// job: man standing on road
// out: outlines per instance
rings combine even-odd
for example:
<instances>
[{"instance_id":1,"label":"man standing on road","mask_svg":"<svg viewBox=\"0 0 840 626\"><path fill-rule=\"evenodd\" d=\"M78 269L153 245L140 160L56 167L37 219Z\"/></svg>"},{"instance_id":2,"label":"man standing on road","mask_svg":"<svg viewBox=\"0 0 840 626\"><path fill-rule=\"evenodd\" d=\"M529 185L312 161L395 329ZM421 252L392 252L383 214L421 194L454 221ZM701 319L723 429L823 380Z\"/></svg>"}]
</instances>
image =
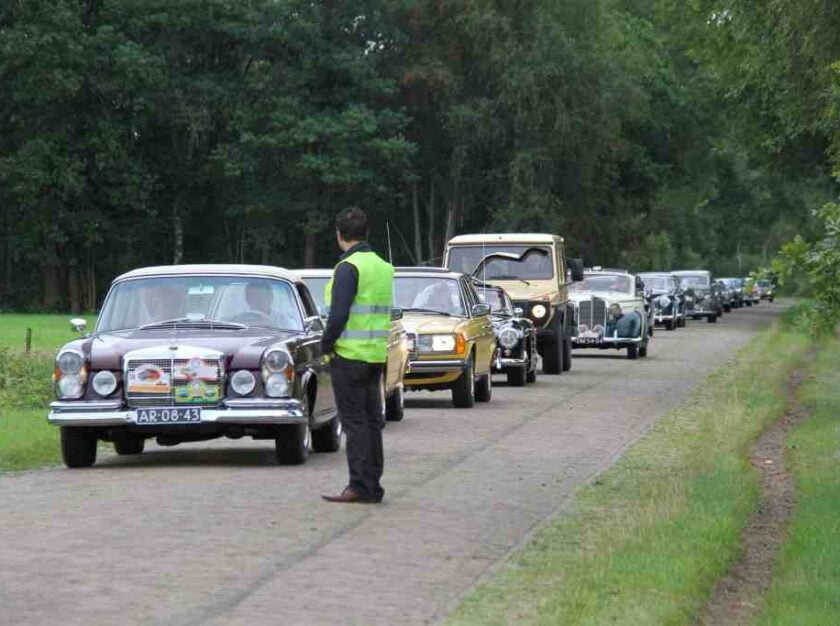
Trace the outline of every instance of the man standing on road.
<instances>
[{"instance_id":1,"label":"man standing on road","mask_svg":"<svg viewBox=\"0 0 840 626\"><path fill-rule=\"evenodd\" d=\"M348 208L336 217L337 242L343 253L325 290L325 300L330 312L322 342L323 353L331 355L331 372L333 388L340 421L346 436L346 446L350 482L339 495L323 495L326 501L346 503L373 503L382 501L384 491L380 484L384 462L382 433L383 411L380 387L386 359L393 285L394 268L375 253L367 242L368 228L366 215L360 209Z\"/></svg>"}]
</instances>

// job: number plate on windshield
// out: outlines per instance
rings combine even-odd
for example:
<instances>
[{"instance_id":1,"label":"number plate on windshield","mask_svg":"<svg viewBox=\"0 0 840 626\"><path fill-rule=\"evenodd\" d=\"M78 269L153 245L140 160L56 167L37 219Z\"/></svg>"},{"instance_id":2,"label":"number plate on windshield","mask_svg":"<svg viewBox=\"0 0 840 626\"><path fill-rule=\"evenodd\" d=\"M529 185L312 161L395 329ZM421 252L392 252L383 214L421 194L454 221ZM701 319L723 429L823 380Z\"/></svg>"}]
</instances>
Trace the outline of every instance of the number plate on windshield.
<instances>
[{"instance_id":1,"label":"number plate on windshield","mask_svg":"<svg viewBox=\"0 0 840 626\"><path fill-rule=\"evenodd\" d=\"M146 409L137 409L134 413L134 420L137 425L157 425L174 424L197 423L201 423L201 409L197 408L150 408Z\"/></svg>"}]
</instances>

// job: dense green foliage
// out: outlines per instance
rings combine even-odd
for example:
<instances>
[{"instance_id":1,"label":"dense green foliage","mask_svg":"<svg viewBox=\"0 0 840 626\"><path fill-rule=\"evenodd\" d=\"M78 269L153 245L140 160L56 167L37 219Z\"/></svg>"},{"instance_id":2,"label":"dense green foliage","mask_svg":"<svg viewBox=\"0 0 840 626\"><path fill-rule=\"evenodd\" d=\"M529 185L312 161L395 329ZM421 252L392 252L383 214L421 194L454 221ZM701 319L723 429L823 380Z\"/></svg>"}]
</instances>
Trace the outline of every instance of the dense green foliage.
<instances>
[{"instance_id":1,"label":"dense green foliage","mask_svg":"<svg viewBox=\"0 0 840 626\"><path fill-rule=\"evenodd\" d=\"M488 229L546 230L566 235L570 250L591 262L641 268L705 265L725 274L743 274L768 261L779 245L799 234L811 236L810 210L832 200L838 188L831 176L832 159L839 154L837 89L840 13L829 2L732 0L725 10L709 0L83 0L7 0L0 7L0 308L95 309L111 277L138 265L175 262L263 262L294 267L333 263L332 215L351 203L367 208L374 221L373 243L384 250L387 220L395 263L435 260L450 234Z\"/></svg>"}]
</instances>

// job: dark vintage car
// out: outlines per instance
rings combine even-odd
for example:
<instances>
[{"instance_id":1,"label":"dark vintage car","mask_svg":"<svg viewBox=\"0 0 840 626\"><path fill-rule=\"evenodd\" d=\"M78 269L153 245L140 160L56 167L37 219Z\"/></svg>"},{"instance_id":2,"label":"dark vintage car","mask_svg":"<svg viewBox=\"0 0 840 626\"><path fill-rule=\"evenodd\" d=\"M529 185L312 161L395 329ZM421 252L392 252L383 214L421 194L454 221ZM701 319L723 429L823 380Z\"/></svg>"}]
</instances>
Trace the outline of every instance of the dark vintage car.
<instances>
[{"instance_id":1,"label":"dark vintage car","mask_svg":"<svg viewBox=\"0 0 840 626\"><path fill-rule=\"evenodd\" d=\"M54 379L57 400L50 405L49 422L60 427L63 459L68 467L86 467L96 462L97 441L112 441L118 454L140 454L146 440L154 437L161 446L226 437L235 439L245 436L273 442L279 464L303 464L311 447L317 452L333 452L340 448L341 428L336 412L326 358L321 353L322 322L308 289L293 273L277 267L241 265L183 265L137 269L114 279L93 332L64 345L57 354Z\"/></svg>"},{"instance_id":2,"label":"dark vintage car","mask_svg":"<svg viewBox=\"0 0 840 626\"><path fill-rule=\"evenodd\" d=\"M705 270L685 270L672 272L679 278L686 295L686 315L696 320L705 317L709 323L715 323L723 311L720 294L720 288L712 278L711 273Z\"/></svg>"},{"instance_id":3,"label":"dark vintage car","mask_svg":"<svg viewBox=\"0 0 840 626\"><path fill-rule=\"evenodd\" d=\"M490 316L497 342L496 360L493 368L493 372L506 374L508 385L519 386L536 381L538 368L537 333L534 323L529 319L523 316L521 308L515 308L508 294L501 288L476 281L476 287L480 300L490 306Z\"/></svg>"},{"instance_id":4,"label":"dark vintage car","mask_svg":"<svg viewBox=\"0 0 840 626\"><path fill-rule=\"evenodd\" d=\"M679 327L684 327L686 318L685 311L685 295L677 277L667 272L647 272L639 274L645 286L645 292L649 295L654 314L654 323L663 325L669 331Z\"/></svg>"},{"instance_id":5,"label":"dark vintage car","mask_svg":"<svg viewBox=\"0 0 840 626\"><path fill-rule=\"evenodd\" d=\"M732 277L718 279L731 291L731 304L732 308L742 308L745 304L745 290L744 279Z\"/></svg>"},{"instance_id":6,"label":"dark vintage car","mask_svg":"<svg viewBox=\"0 0 840 626\"><path fill-rule=\"evenodd\" d=\"M724 312L731 312L734 305L735 296L734 295L734 291L723 281L719 280L715 280L714 283L717 288L722 308Z\"/></svg>"}]
</instances>

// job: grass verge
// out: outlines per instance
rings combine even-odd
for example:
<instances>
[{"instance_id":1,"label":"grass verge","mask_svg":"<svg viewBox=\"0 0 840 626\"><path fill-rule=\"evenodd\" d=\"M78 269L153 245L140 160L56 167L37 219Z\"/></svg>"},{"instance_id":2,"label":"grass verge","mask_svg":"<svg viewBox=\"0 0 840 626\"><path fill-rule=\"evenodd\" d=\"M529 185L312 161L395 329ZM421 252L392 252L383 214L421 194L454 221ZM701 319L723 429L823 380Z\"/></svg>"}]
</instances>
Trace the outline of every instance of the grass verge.
<instances>
[{"instance_id":1,"label":"grass verge","mask_svg":"<svg viewBox=\"0 0 840 626\"><path fill-rule=\"evenodd\" d=\"M32 329L32 351L53 353L63 344L79 336L70 327L69 323L70 317L80 317L87 320L89 330L95 321L95 316L90 315L52 314L0 314L0 348L8 348L15 351L23 352L25 347L26 328Z\"/></svg>"},{"instance_id":2,"label":"grass verge","mask_svg":"<svg viewBox=\"0 0 840 626\"><path fill-rule=\"evenodd\" d=\"M696 618L715 583L739 556L740 534L759 498L758 476L747 460L749 447L761 431L785 411L784 384L810 343L805 336L775 327L761 333L726 366L711 374L678 409L668 414L611 469L576 495L574 511L537 533L529 545L501 571L470 594L450 618L452 624L544 623L549 624L681 624Z\"/></svg>"},{"instance_id":3,"label":"grass verge","mask_svg":"<svg viewBox=\"0 0 840 626\"><path fill-rule=\"evenodd\" d=\"M800 389L800 399L810 413L808 419L795 430L788 440L787 465L793 472L797 491L797 503L787 540L783 544L771 587L762 612L757 620L757 624L802 624L817 625L840 624L840 493L840 373L840 340L827 340L808 370L809 378Z\"/></svg>"}]
</instances>

